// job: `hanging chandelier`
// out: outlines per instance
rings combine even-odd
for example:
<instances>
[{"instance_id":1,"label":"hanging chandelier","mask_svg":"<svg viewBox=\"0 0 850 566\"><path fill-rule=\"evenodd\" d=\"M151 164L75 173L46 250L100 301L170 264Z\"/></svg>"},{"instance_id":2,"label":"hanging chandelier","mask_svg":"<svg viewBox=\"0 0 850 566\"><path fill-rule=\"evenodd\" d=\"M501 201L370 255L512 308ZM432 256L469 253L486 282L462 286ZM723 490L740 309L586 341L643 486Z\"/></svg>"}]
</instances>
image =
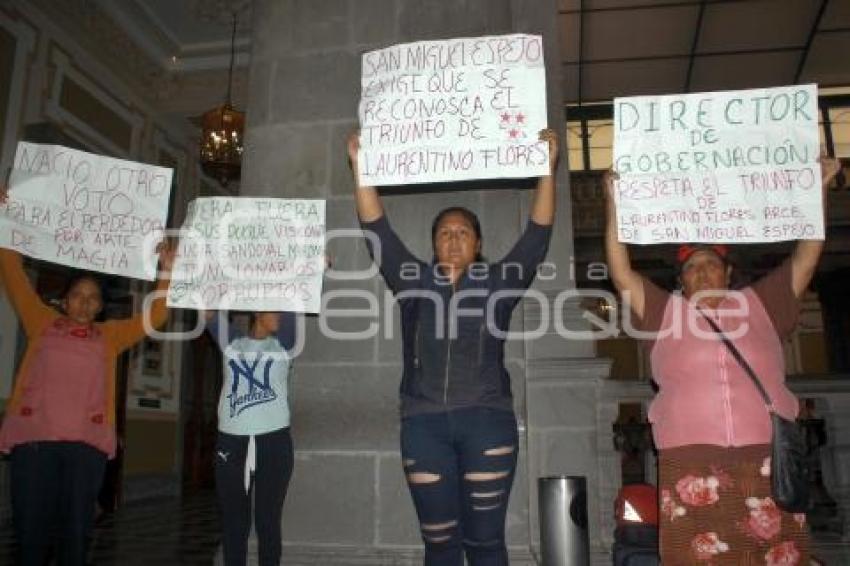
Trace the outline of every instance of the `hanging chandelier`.
<instances>
[{"instance_id":1,"label":"hanging chandelier","mask_svg":"<svg viewBox=\"0 0 850 566\"><path fill-rule=\"evenodd\" d=\"M203 171L226 186L229 181L239 178L241 170L241 162L243 150L243 139L245 120L245 114L233 108L231 100L233 73L235 57L235 43L237 16L234 10L231 43L231 52L226 99L225 103L204 113L201 119L202 134L200 141L200 159Z\"/></svg>"}]
</instances>

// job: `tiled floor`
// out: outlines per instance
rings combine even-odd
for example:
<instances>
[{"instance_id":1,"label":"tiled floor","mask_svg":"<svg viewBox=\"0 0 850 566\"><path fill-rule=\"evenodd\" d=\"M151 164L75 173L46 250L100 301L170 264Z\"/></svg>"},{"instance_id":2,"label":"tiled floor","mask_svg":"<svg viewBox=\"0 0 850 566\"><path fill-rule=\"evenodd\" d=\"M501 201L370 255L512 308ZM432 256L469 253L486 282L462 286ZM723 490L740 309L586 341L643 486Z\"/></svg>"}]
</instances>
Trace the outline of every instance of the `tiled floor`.
<instances>
[{"instance_id":1,"label":"tiled floor","mask_svg":"<svg viewBox=\"0 0 850 566\"><path fill-rule=\"evenodd\" d=\"M219 517L212 492L181 498L151 500L126 505L113 515L107 517L98 523L91 551L91 564L98 566L211 566L220 540ZM13 565L15 552L11 527L0 528L0 565Z\"/></svg>"},{"instance_id":2,"label":"tiled floor","mask_svg":"<svg viewBox=\"0 0 850 566\"><path fill-rule=\"evenodd\" d=\"M219 515L212 492L178 498L148 500L126 505L113 515L107 517L98 523L91 551L91 565L99 566L212 566L220 538ZM296 565L393 565L422 563L418 553L410 556L360 556L355 549L338 550L339 556L329 556L327 548L319 549L299 548L284 546L285 563ZM830 566L845 566L850 564L850 549L846 543L839 540L822 540L815 551ZM0 566L13 566L15 553L11 527L0 527ZM511 564L529 564L530 562L513 557Z\"/></svg>"}]
</instances>

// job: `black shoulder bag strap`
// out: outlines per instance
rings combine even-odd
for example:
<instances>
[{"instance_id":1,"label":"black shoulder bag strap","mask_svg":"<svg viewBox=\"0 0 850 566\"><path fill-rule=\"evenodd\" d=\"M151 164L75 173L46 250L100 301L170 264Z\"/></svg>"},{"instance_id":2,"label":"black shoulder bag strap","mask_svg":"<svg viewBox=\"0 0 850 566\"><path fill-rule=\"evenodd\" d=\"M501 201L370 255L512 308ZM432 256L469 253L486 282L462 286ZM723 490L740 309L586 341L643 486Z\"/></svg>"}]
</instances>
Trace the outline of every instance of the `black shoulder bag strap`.
<instances>
[{"instance_id":1,"label":"black shoulder bag strap","mask_svg":"<svg viewBox=\"0 0 850 566\"><path fill-rule=\"evenodd\" d=\"M807 451L802 433L794 421L785 419L775 412L770 398L754 371L738 350L712 319L699 309L702 314L756 386L766 404L771 417L772 425L771 456L771 493L774 500L779 507L788 512L797 513L805 512L808 508L809 497Z\"/></svg>"},{"instance_id":2,"label":"black shoulder bag strap","mask_svg":"<svg viewBox=\"0 0 850 566\"><path fill-rule=\"evenodd\" d=\"M738 363L745 371L759 391L764 400L769 412L773 413L773 404L771 399L752 368L734 344L729 339L712 318L707 315L702 309L697 308L702 316L706 320L721 339Z\"/></svg>"}]
</instances>

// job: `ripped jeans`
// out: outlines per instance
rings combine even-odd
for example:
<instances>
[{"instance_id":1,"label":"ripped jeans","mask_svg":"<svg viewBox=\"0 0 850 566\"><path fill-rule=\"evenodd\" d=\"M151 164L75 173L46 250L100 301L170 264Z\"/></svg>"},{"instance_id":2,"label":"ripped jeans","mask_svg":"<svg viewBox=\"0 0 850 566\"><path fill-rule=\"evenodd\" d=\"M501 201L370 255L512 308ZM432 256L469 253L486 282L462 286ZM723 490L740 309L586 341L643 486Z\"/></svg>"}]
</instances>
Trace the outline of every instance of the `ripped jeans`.
<instances>
[{"instance_id":1,"label":"ripped jeans","mask_svg":"<svg viewBox=\"0 0 850 566\"><path fill-rule=\"evenodd\" d=\"M472 407L437 413L416 415L403 418L401 429L401 448L404 470L419 520L422 537L425 545L425 566L463 566L464 552L470 566L507 566L508 560L505 539L505 524L508 502L517 462L518 440L517 423L513 412L483 407Z\"/></svg>"}]
</instances>

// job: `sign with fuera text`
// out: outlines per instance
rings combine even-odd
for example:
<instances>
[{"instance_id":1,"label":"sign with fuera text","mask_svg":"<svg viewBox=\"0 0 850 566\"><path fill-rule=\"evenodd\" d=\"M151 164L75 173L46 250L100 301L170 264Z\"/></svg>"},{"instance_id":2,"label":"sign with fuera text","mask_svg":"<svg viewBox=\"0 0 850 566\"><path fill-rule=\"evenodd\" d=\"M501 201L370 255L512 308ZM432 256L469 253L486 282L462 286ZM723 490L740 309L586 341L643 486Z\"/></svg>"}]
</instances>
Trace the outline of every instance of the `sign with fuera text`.
<instances>
[{"instance_id":1,"label":"sign with fuera text","mask_svg":"<svg viewBox=\"0 0 850 566\"><path fill-rule=\"evenodd\" d=\"M247 198L209 197L196 199L191 203L183 226L168 295L168 306L212 310L283 311L315 313L320 311L322 280L325 263L325 201L271 198Z\"/></svg>"}]
</instances>

